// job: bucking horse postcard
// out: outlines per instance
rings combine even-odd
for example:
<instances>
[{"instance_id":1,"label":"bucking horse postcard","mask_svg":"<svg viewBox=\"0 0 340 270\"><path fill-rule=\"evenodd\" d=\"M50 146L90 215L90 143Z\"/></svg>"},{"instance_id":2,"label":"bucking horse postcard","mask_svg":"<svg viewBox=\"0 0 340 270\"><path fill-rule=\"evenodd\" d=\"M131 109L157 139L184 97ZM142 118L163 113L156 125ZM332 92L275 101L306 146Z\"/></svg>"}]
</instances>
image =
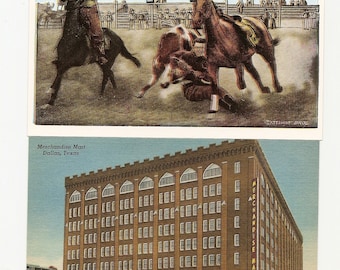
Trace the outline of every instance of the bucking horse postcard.
<instances>
[{"instance_id":1,"label":"bucking horse postcard","mask_svg":"<svg viewBox=\"0 0 340 270\"><path fill-rule=\"evenodd\" d=\"M32 98L32 123L36 126L50 125L55 126L101 126L214 127L289 128L313 130L321 127L322 73L322 33L323 1L281 1L277 0L255 1L170 0L166 1L141 0L115 1L106 0L88 1L79 0L57 1L35 1L32 10L34 14L34 82Z\"/></svg>"}]
</instances>

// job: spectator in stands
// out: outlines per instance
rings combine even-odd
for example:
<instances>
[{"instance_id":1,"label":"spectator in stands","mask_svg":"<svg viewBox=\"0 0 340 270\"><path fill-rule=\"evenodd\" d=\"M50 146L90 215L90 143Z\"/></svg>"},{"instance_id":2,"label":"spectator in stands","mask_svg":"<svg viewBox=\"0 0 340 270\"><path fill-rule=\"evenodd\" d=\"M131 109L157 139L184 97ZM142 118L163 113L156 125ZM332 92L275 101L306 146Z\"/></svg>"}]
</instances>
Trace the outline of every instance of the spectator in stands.
<instances>
[{"instance_id":1,"label":"spectator in stands","mask_svg":"<svg viewBox=\"0 0 340 270\"><path fill-rule=\"evenodd\" d=\"M237 8L239 13L242 14L243 12L244 4L243 0L238 0L236 4Z\"/></svg>"},{"instance_id":2,"label":"spectator in stands","mask_svg":"<svg viewBox=\"0 0 340 270\"><path fill-rule=\"evenodd\" d=\"M306 9L305 9L303 14L304 26L304 30L310 30L310 14L308 10Z\"/></svg>"}]
</instances>

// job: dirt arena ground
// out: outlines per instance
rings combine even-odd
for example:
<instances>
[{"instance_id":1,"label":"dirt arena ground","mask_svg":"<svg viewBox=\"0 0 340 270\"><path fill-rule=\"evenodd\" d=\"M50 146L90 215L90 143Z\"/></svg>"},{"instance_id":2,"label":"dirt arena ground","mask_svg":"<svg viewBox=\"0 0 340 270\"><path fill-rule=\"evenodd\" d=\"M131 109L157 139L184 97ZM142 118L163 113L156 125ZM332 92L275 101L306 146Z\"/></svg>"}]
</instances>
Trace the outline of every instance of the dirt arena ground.
<instances>
[{"instance_id":1,"label":"dirt arena ground","mask_svg":"<svg viewBox=\"0 0 340 270\"><path fill-rule=\"evenodd\" d=\"M279 37L281 41L276 48L276 56L278 68L278 77L284 89L282 93L261 94L253 79L245 71L245 78L247 85L247 90L239 91L236 84L235 70L220 68L220 85L224 88L239 101L242 108L240 112L233 113L221 108L217 114L208 114L209 106L209 101L197 102L190 102L184 98L180 85L173 85L166 89L161 89L159 83L149 90L143 98L139 99L135 97L141 88L150 80L152 59L155 54L160 35L168 29L158 30L154 29L144 30L114 30L123 39L128 50L136 56L142 63L142 67L138 69L133 63L119 55L113 68L117 85L115 91L109 83L102 99L98 99L101 81L101 72L98 66L94 64L70 69L65 75L54 107L46 109L41 108L48 100L46 92L52 83L56 73L55 67L52 63L56 56L56 45L61 34L61 29L38 29L37 36L36 67L36 83L34 89L35 100L31 102L35 109L35 115L33 121L38 125L78 125L101 126L209 126L232 127L317 127L318 109L318 95L321 90L318 86L319 55L318 34L315 29L308 31L298 28L283 28L270 30L273 37ZM260 57L255 55L253 59L265 85L269 86L273 90L270 73L268 67Z\"/></svg>"}]
</instances>

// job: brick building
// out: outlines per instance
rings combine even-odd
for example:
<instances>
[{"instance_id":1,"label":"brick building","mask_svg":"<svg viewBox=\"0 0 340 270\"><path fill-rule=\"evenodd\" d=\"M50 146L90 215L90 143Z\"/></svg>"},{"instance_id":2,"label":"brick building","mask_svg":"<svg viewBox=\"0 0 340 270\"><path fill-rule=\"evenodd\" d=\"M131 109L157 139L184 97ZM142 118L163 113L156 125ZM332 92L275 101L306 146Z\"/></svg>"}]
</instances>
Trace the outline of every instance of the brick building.
<instances>
[{"instance_id":1,"label":"brick building","mask_svg":"<svg viewBox=\"0 0 340 270\"><path fill-rule=\"evenodd\" d=\"M142 161L70 177L66 177L64 252L64 270L136 270L159 269L207 269L302 270L302 237L258 142L254 140L236 140L193 150L189 150Z\"/></svg>"}]
</instances>

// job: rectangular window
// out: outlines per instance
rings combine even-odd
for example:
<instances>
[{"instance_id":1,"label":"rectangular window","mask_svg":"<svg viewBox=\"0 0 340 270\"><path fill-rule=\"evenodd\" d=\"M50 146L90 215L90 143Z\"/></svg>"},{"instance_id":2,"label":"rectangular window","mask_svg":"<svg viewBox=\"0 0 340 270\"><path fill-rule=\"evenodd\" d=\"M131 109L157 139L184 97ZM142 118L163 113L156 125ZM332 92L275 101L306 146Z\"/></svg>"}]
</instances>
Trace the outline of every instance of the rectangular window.
<instances>
[{"instance_id":1,"label":"rectangular window","mask_svg":"<svg viewBox=\"0 0 340 270\"><path fill-rule=\"evenodd\" d=\"M209 189L207 185L203 186L203 197L208 197L209 192L208 194L209 190Z\"/></svg>"},{"instance_id":2,"label":"rectangular window","mask_svg":"<svg viewBox=\"0 0 340 270\"><path fill-rule=\"evenodd\" d=\"M209 231L215 231L215 219L209 219Z\"/></svg>"},{"instance_id":3,"label":"rectangular window","mask_svg":"<svg viewBox=\"0 0 340 270\"><path fill-rule=\"evenodd\" d=\"M209 237L209 248L212 249L210 248L215 248L215 237L213 236L211 237Z\"/></svg>"},{"instance_id":4,"label":"rectangular window","mask_svg":"<svg viewBox=\"0 0 340 270\"><path fill-rule=\"evenodd\" d=\"M186 211L185 216L188 217L192 216L192 206L191 205L187 205L186 207Z\"/></svg>"},{"instance_id":5,"label":"rectangular window","mask_svg":"<svg viewBox=\"0 0 340 270\"><path fill-rule=\"evenodd\" d=\"M143 222L148 222L148 220L149 212L147 211L146 210L143 214Z\"/></svg>"},{"instance_id":6,"label":"rectangular window","mask_svg":"<svg viewBox=\"0 0 340 270\"><path fill-rule=\"evenodd\" d=\"M163 193L159 193L159 204L163 204Z\"/></svg>"},{"instance_id":7,"label":"rectangular window","mask_svg":"<svg viewBox=\"0 0 340 270\"><path fill-rule=\"evenodd\" d=\"M240 245L239 240L239 234L234 234L234 246L237 247Z\"/></svg>"},{"instance_id":8,"label":"rectangular window","mask_svg":"<svg viewBox=\"0 0 340 270\"><path fill-rule=\"evenodd\" d=\"M158 214L158 218L159 220L163 220L163 209L159 209Z\"/></svg>"},{"instance_id":9,"label":"rectangular window","mask_svg":"<svg viewBox=\"0 0 340 270\"><path fill-rule=\"evenodd\" d=\"M202 244L203 248L203 249L207 249L208 245L208 237L203 237L203 243L202 241L203 246Z\"/></svg>"},{"instance_id":10,"label":"rectangular window","mask_svg":"<svg viewBox=\"0 0 340 270\"><path fill-rule=\"evenodd\" d=\"M143 199L144 206L149 206L149 196L147 195L145 195Z\"/></svg>"},{"instance_id":11,"label":"rectangular window","mask_svg":"<svg viewBox=\"0 0 340 270\"><path fill-rule=\"evenodd\" d=\"M236 162L234 164L234 173L236 174L240 173L240 161Z\"/></svg>"},{"instance_id":12,"label":"rectangular window","mask_svg":"<svg viewBox=\"0 0 340 270\"><path fill-rule=\"evenodd\" d=\"M175 224L170 224L170 235L174 235L175 231Z\"/></svg>"},{"instance_id":13,"label":"rectangular window","mask_svg":"<svg viewBox=\"0 0 340 270\"><path fill-rule=\"evenodd\" d=\"M197 266L197 256L192 256L192 265L190 266L195 267Z\"/></svg>"},{"instance_id":14,"label":"rectangular window","mask_svg":"<svg viewBox=\"0 0 340 270\"><path fill-rule=\"evenodd\" d=\"M234 265L239 265L240 257L239 252L235 252L234 255Z\"/></svg>"},{"instance_id":15,"label":"rectangular window","mask_svg":"<svg viewBox=\"0 0 340 270\"><path fill-rule=\"evenodd\" d=\"M209 205L209 214L215 214L216 212L216 203L214 202L210 202Z\"/></svg>"},{"instance_id":16,"label":"rectangular window","mask_svg":"<svg viewBox=\"0 0 340 270\"><path fill-rule=\"evenodd\" d=\"M185 243L184 239L180 239L180 249L182 252L185 248Z\"/></svg>"},{"instance_id":17,"label":"rectangular window","mask_svg":"<svg viewBox=\"0 0 340 270\"><path fill-rule=\"evenodd\" d=\"M240 180L235 180L235 192L240 192Z\"/></svg>"},{"instance_id":18,"label":"rectangular window","mask_svg":"<svg viewBox=\"0 0 340 270\"><path fill-rule=\"evenodd\" d=\"M170 196L170 198L171 202L175 202L175 191L171 191Z\"/></svg>"},{"instance_id":19,"label":"rectangular window","mask_svg":"<svg viewBox=\"0 0 340 270\"><path fill-rule=\"evenodd\" d=\"M164 227L164 231L163 232L164 236L168 236L170 232L170 225L169 224L165 224Z\"/></svg>"},{"instance_id":20,"label":"rectangular window","mask_svg":"<svg viewBox=\"0 0 340 270\"><path fill-rule=\"evenodd\" d=\"M222 184L221 183L217 183L216 186L216 195L221 195L222 193Z\"/></svg>"},{"instance_id":21,"label":"rectangular window","mask_svg":"<svg viewBox=\"0 0 340 270\"><path fill-rule=\"evenodd\" d=\"M185 256L185 267L191 267L191 256Z\"/></svg>"},{"instance_id":22,"label":"rectangular window","mask_svg":"<svg viewBox=\"0 0 340 270\"><path fill-rule=\"evenodd\" d=\"M169 259L170 263L170 268L174 268L174 257L170 257L170 261ZM151 267L150 269L152 269Z\"/></svg>"},{"instance_id":23,"label":"rectangular window","mask_svg":"<svg viewBox=\"0 0 340 270\"><path fill-rule=\"evenodd\" d=\"M172 207L170 210L170 218L173 219L175 218L175 209Z\"/></svg>"},{"instance_id":24,"label":"rectangular window","mask_svg":"<svg viewBox=\"0 0 340 270\"><path fill-rule=\"evenodd\" d=\"M198 207L197 209L197 204L194 204L192 207L192 214L193 216L197 216L197 211Z\"/></svg>"},{"instance_id":25,"label":"rectangular window","mask_svg":"<svg viewBox=\"0 0 340 270\"><path fill-rule=\"evenodd\" d=\"M197 238L193 238L192 241L192 248L193 250L197 250Z\"/></svg>"},{"instance_id":26,"label":"rectangular window","mask_svg":"<svg viewBox=\"0 0 340 270\"><path fill-rule=\"evenodd\" d=\"M187 233L191 233L191 231L192 227L191 229L192 223L190 222L186 222L185 227L185 232Z\"/></svg>"},{"instance_id":27,"label":"rectangular window","mask_svg":"<svg viewBox=\"0 0 340 270\"><path fill-rule=\"evenodd\" d=\"M163 252L169 252L169 241L163 241Z\"/></svg>"},{"instance_id":28,"label":"rectangular window","mask_svg":"<svg viewBox=\"0 0 340 270\"><path fill-rule=\"evenodd\" d=\"M203 220L203 232L207 232L208 230L208 220Z\"/></svg>"},{"instance_id":29,"label":"rectangular window","mask_svg":"<svg viewBox=\"0 0 340 270\"><path fill-rule=\"evenodd\" d=\"M203 203L203 214L208 214L208 203Z\"/></svg>"},{"instance_id":30,"label":"rectangular window","mask_svg":"<svg viewBox=\"0 0 340 270\"><path fill-rule=\"evenodd\" d=\"M193 199L197 199L198 195L198 187L193 187Z\"/></svg>"},{"instance_id":31,"label":"rectangular window","mask_svg":"<svg viewBox=\"0 0 340 270\"><path fill-rule=\"evenodd\" d=\"M180 201L184 201L185 199L185 191L186 190L182 189L180 191Z\"/></svg>"},{"instance_id":32,"label":"rectangular window","mask_svg":"<svg viewBox=\"0 0 340 270\"><path fill-rule=\"evenodd\" d=\"M187 188L186 191L186 200L191 200L192 198L192 188Z\"/></svg>"},{"instance_id":33,"label":"rectangular window","mask_svg":"<svg viewBox=\"0 0 340 270\"><path fill-rule=\"evenodd\" d=\"M165 208L164 211L164 219L169 219L170 217L170 209L169 208Z\"/></svg>"},{"instance_id":34,"label":"rectangular window","mask_svg":"<svg viewBox=\"0 0 340 270\"><path fill-rule=\"evenodd\" d=\"M216 204L216 211L217 213L221 213L222 209L221 205L222 207L222 205L221 201L217 201Z\"/></svg>"},{"instance_id":35,"label":"rectangular window","mask_svg":"<svg viewBox=\"0 0 340 270\"><path fill-rule=\"evenodd\" d=\"M151 206L154 205L154 196L152 193L150 196L150 201L149 199L150 203Z\"/></svg>"},{"instance_id":36,"label":"rectangular window","mask_svg":"<svg viewBox=\"0 0 340 270\"><path fill-rule=\"evenodd\" d=\"M184 266L184 256L180 256L180 267L183 268Z\"/></svg>"},{"instance_id":37,"label":"rectangular window","mask_svg":"<svg viewBox=\"0 0 340 270\"><path fill-rule=\"evenodd\" d=\"M184 206L180 206L180 217L184 217L185 215L185 207Z\"/></svg>"},{"instance_id":38,"label":"rectangular window","mask_svg":"<svg viewBox=\"0 0 340 270\"><path fill-rule=\"evenodd\" d=\"M163 267L164 269L168 269L169 268L168 257L164 257L163 260Z\"/></svg>"},{"instance_id":39,"label":"rectangular window","mask_svg":"<svg viewBox=\"0 0 340 270\"><path fill-rule=\"evenodd\" d=\"M210 254L209 257L209 263L208 261L209 266L214 266L215 264L215 255L214 254Z\"/></svg>"},{"instance_id":40,"label":"rectangular window","mask_svg":"<svg viewBox=\"0 0 340 270\"><path fill-rule=\"evenodd\" d=\"M234 219L234 228L240 228L240 217L239 216L235 216Z\"/></svg>"},{"instance_id":41,"label":"rectangular window","mask_svg":"<svg viewBox=\"0 0 340 270\"><path fill-rule=\"evenodd\" d=\"M129 199L125 199L124 202L124 209L129 209L130 201Z\"/></svg>"},{"instance_id":42,"label":"rectangular window","mask_svg":"<svg viewBox=\"0 0 340 270\"><path fill-rule=\"evenodd\" d=\"M180 224L180 234L184 234L185 228L185 223L183 222L181 223Z\"/></svg>"},{"instance_id":43,"label":"rectangular window","mask_svg":"<svg viewBox=\"0 0 340 270\"><path fill-rule=\"evenodd\" d=\"M170 240L169 243L170 243L170 247L168 248L170 248L170 252L173 252L175 247L175 243L174 240Z\"/></svg>"},{"instance_id":44,"label":"rectangular window","mask_svg":"<svg viewBox=\"0 0 340 270\"><path fill-rule=\"evenodd\" d=\"M208 266L208 255L203 255L203 266Z\"/></svg>"},{"instance_id":45,"label":"rectangular window","mask_svg":"<svg viewBox=\"0 0 340 270\"><path fill-rule=\"evenodd\" d=\"M170 201L170 196L169 192L165 192L164 195L164 203L169 203Z\"/></svg>"},{"instance_id":46,"label":"rectangular window","mask_svg":"<svg viewBox=\"0 0 340 270\"><path fill-rule=\"evenodd\" d=\"M209 196L215 196L216 194L216 188L215 184L211 184L210 186L209 184Z\"/></svg>"},{"instance_id":47,"label":"rectangular window","mask_svg":"<svg viewBox=\"0 0 340 270\"><path fill-rule=\"evenodd\" d=\"M143 238L148 238L149 227L148 229L148 227L144 227L143 230Z\"/></svg>"},{"instance_id":48,"label":"rectangular window","mask_svg":"<svg viewBox=\"0 0 340 270\"><path fill-rule=\"evenodd\" d=\"M221 246L221 236L216 236L216 248L220 248Z\"/></svg>"},{"instance_id":49,"label":"rectangular window","mask_svg":"<svg viewBox=\"0 0 340 270\"><path fill-rule=\"evenodd\" d=\"M197 232L197 221L193 221L192 224L192 232L195 233Z\"/></svg>"},{"instance_id":50,"label":"rectangular window","mask_svg":"<svg viewBox=\"0 0 340 270\"><path fill-rule=\"evenodd\" d=\"M139 207L143 207L143 197L141 196L139 196L139 201L138 199L139 203Z\"/></svg>"},{"instance_id":51,"label":"rectangular window","mask_svg":"<svg viewBox=\"0 0 340 270\"><path fill-rule=\"evenodd\" d=\"M112 203L108 202L106 204L106 212L110 212L111 210L111 204Z\"/></svg>"},{"instance_id":52,"label":"rectangular window","mask_svg":"<svg viewBox=\"0 0 340 270\"><path fill-rule=\"evenodd\" d=\"M235 198L234 203L234 210L240 210L240 198Z\"/></svg>"}]
</instances>

